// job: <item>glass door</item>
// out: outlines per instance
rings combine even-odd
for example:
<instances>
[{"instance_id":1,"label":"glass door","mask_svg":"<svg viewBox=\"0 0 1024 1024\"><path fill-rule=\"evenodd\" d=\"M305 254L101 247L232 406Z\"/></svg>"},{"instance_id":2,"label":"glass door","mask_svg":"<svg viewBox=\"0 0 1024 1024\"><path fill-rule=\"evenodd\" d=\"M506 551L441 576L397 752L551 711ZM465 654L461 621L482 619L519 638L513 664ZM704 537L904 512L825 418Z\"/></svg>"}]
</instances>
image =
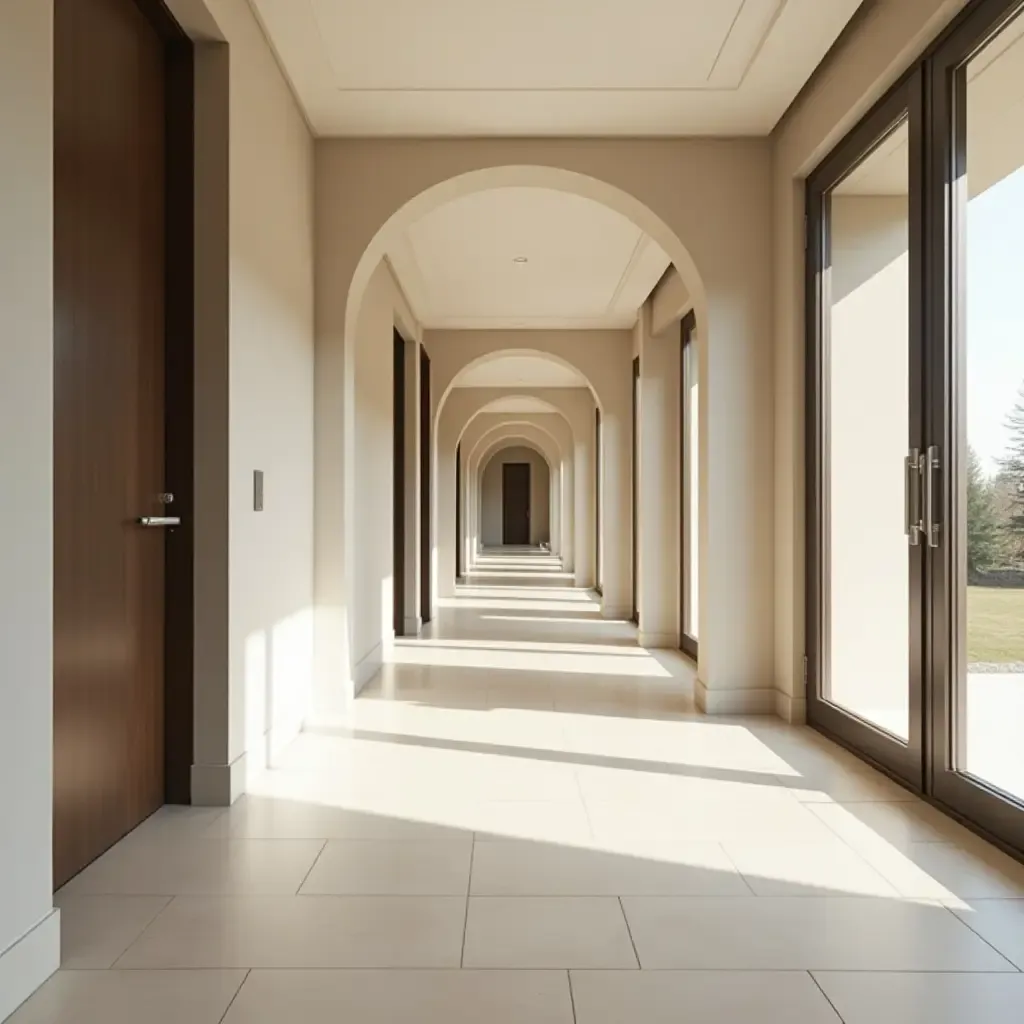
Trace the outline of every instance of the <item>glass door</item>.
<instances>
[{"instance_id":1,"label":"glass door","mask_svg":"<svg viewBox=\"0 0 1024 1024\"><path fill-rule=\"evenodd\" d=\"M1024 13L1020 3L980 2L937 52L929 65L932 146L928 198L928 265L925 294L928 323L928 438L923 515L928 556L930 628L929 666L932 749L929 785L936 798L1004 841L1024 851Z\"/></svg>"},{"instance_id":2,"label":"glass door","mask_svg":"<svg viewBox=\"0 0 1024 1024\"><path fill-rule=\"evenodd\" d=\"M858 750L916 788L923 788L923 633L922 629L923 549L918 502L923 429L920 305L912 301L921 274L920 147L921 78L915 76L894 92L832 154L808 182L808 578L808 717L811 723Z\"/></svg>"}]
</instances>

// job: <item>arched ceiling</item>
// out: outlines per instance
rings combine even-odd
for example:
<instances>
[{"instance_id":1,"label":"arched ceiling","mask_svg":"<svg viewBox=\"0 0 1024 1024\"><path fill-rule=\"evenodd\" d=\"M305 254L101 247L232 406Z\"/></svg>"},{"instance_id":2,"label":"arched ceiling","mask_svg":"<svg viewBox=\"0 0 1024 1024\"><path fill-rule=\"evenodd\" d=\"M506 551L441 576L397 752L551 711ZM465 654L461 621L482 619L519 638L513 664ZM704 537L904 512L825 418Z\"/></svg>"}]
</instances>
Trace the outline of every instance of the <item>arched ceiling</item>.
<instances>
[{"instance_id":1,"label":"arched ceiling","mask_svg":"<svg viewBox=\"0 0 1024 1024\"><path fill-rule=\"evenodd\" d=\"M456 377L453 387L526 388L567 387L587 387L586 381L578 372L557 362L537 356L511 355L496 357L465 370ZM537 398L509 396L505 403L544 405ZM502 408L504 412L539 411L535 409ZM551 411L549 407L542 411Z\"/></svg>"},{"instance_id":2,"label":"arched ceiling","mask_svg":"<svg viewBox=\"0 0 1024 1024\"><path fill-rule=\"evenodd\" d=\"M585 197L543 188L511 187L478 192L442 205L411 225L389 248L387 256L420 322L429 329L494 329L527 328L565 329L628 328L635 324L637 310L666 270L670 258L638 226L610 208Z\"/></svg>"},{"instance_id":3,"label":"arched ceiling","mask_svg":"<svg viewBox=\"0 0 1024 1024\"><path fill-rule=\"evenodd\" d=\"M616 3L587 0L520 0L510 5L469 0L250 0L315 132L328 136L578 135L764 135L771 130L859 6L862 0L633 0Z\"/></svg>"}]
</instances>

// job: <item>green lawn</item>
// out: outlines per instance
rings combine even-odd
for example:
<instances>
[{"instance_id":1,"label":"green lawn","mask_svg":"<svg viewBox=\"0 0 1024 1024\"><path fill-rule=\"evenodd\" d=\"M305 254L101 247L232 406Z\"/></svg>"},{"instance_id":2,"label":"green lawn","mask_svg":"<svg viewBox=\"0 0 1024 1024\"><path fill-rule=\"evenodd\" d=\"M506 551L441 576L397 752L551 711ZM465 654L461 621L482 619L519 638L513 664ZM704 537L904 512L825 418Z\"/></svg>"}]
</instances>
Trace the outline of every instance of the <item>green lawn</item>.
<instances>
[{"instance_id":1,"label":"green lawn","mask_svg":"<svg viewBox=\"0 0 1024 1024\"><path fill-rule=\"evenodd\" d=\"M968 626L968 662L1024 663L1024 589L989 587L967 587Z\"/></svg>"}]
</instances>

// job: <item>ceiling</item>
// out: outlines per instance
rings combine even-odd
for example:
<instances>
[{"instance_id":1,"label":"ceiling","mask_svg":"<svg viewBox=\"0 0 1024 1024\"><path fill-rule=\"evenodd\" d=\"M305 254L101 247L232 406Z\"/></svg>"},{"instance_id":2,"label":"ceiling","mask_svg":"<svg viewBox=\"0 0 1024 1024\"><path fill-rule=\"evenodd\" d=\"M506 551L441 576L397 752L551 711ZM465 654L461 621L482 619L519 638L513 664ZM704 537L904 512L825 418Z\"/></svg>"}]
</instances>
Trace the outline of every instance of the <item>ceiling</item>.
<instances>
[{"instance_id":1,"label":"ceiling","mask_svg":"<svg viewBox=\"0 0 1024 1024\"><path fill-rule=\"evenodd\" d=\"M315 131L323 136L554 135L764 135L772 129L860 4L861 0L524 0L504 4L470 0L250 0Z\"/></svg>"},{"instance_id":2,"label":"ceiling","mask_svg":"<svg viewBox=\"0 0 1024 1024\"><path fill-rule=\"evenodd\" d=\"M555 387L559 388L587 386L585 378L574 370L551 359L540 356L513 355L497 357L461 372L454 381L454 387L508 388L512 387L543 388ZM494 402L486 408L487 412L550 412L552 408L546 403L536 398L511 396L501 400L502 405L496 409Z\"/></svg>"},{"instance_id":3,"label":"ceiling","mask_svg":"<svg viewBox=\"0 0 1024 1024\"><path fill-rule=\"evenodd\" d=\"M480 412L487 414L549 414L559 412L555 406L538 398L529 396L510 396L505 398L497 399L484 407ZM456 386L464 386L457 382Z\"/></svg>"},{"instance_id":4,"label":"ceiling","mask_svg":"<svg viewBox=\"0 0 1024 1024\"><path fill-rule=\"evenodd\" d=\"M388 248L388 258L421 324L432 329L574 329L629 328L635 323L637 312L669 265L668 255L638 227L617 212L584 197L541 188L502 188L472 194L439 207L416 222Z\"/></svg>"}]
</instances>

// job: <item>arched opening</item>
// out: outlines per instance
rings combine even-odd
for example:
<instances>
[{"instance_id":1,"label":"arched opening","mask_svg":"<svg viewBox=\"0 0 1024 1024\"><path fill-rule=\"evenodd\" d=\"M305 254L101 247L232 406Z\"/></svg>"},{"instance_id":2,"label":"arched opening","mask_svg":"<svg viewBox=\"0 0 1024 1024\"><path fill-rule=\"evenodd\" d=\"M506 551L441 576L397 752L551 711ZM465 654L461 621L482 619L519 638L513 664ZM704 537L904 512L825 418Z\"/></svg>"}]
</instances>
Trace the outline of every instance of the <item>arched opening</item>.
<instances>
[{"instance_id":1,"label":"arched opening","mask_svg":"<svg viewBox=\"0 0 1024 1024\"><path fill-rule=\"evenodd\" d=\"M387 553L378 553L381 565L368 568L374 558L354 541L373 525L373 501L362 501L374 474L375 447L364 438L363 426L374 403L374 358L365 327L399 329L412 346L425 340L403 295L381 299L380 278L386 255L402 232L431 211L467 195L509 188L533 188L579 197L608 208L637 227L660 248L688 286L699 318L706 317L702 281L692 256L666 221L628 191L597 177L555 166L510 165L476 169L434 182L390 210L374 228L350 270L339 265L340 281L348 280L343 302L334 302L332 315L323 316L326 380L318 369L318 389L341 398L337 403L317 402L321 422L331 406L337 411L342 442L325 480L323 465L337 434L322 447L318 477L318 607L317 651L320 669L340 658L354 668L356 690L382 661L383 646L376 642L375 608L364 599L378 590L377 576L386 572ZM585 552L576 543L573 553L578 586L594 586L595 514L603 500L602 523L611 531L620 531L631 513L621 497L630 454L623 450L627 429L618 354L628 346L621 338L609 339L603 352L574 330L546 332L542 341L525 329L498 340L482 332L462 331L457 345L441 345L431 350L431 516L434 532L429 563L433 586L425 589L442 599L455 582L455 544L442 541L448 519L456 519L455 451L472 417L449 420L452 400L467 376L509 359L534 359L572 375L571 386L587 395L589 402L573 432L574 493L562 497L566 517L574 519L577 533L592 538ZM624 618L632 570L614 542L607 545L603 610L607 618ZM596 412L600 411L604 425L602 465L608 467L600 494L593 479ZM336 524L343 524L339 546ZM340 514L330 518L332 504ZM341 474L335 484L328 477Z\"/></svg>"}]
</instances>

